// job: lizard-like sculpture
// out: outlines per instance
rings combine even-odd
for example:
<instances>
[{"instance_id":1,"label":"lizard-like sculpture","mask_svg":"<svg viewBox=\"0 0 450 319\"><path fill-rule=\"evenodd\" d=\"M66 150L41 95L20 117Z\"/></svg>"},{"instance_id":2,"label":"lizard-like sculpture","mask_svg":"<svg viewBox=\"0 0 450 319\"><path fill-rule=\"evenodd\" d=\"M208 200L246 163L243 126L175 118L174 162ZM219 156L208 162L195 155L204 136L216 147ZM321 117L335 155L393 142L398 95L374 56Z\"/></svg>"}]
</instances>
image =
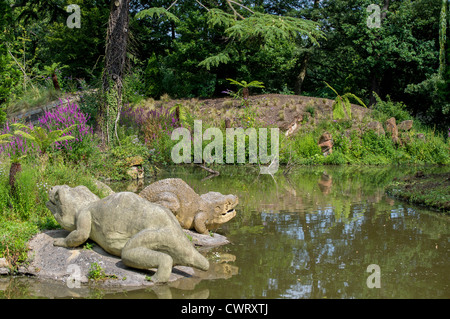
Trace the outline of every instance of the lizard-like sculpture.
<instances>
[{"instance_id":1,"label":"lizard-like sculpture","mask_svg":"<svg viewBox=\"0 0 450 319\"><path fill-rule=\"evenodd\" d=\"M65 229L71 231L66 238L59 238L54 241L54 245L65 247L77 247L90 238L110 254L121 257L124 264L130 267L141 269L157 268L156 274L151 277L154 282L168 282L173 265L183 265L195 267L207 271L209 267L209 261L197 251L185 234L175 216L166 208L148 201L134 193L128 192L120 192L101 199L84 186L79 186L72 188L66 185L53 186L49 192L49 200L46 205L60 225Z\"/></svg>"},{"instance_id":2,"label":"lizard-like sculpture","mask_svg":"<svg viewBox=\"0 0 450 319\"><path fill-rule=\"evenodd\" d=\"M238 203L238 197L234 195L223 195L217 192L210 192L199 196L188 184L181 179L177 178L167 178L151 184L142 190L139 195L151 202L159 204L170 209L176 217L183 228L188 229L194 229L201 234L208 234L209 230L213 230L233 218L236 214L235 207Z\"/></svg>"}]
</instances>

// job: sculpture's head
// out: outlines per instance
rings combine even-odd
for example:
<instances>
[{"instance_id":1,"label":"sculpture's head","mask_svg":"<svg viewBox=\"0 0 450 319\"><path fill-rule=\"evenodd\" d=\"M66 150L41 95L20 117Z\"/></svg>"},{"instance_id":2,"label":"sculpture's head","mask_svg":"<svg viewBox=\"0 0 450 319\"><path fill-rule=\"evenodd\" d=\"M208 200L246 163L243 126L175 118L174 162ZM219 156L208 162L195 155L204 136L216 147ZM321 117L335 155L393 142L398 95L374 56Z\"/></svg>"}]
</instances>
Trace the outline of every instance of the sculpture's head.
<instances>
[{"instance_id":1,"label":"sculpture's head","mask_svg":"<svg viewBox=\"0 0 450 319\"><path fill-rule=\"evenodd\" d=\"M85 186L79 186L72 188L66 185L59 185L51 188L49 192L49 200L46 204L47 208L51 211L58 223L65 229L70 231L75 229L76 215L79 209L94 201L99 200L99 197L94 194Z\"/></svg>"},{"instance_id":2,"label":"sculpture's head","mask_svg":"<svg viewBox=\"0 0 450 319\"><path fill-rule=\"evenodd\" d=\"M210 192L200 196L203 201L203 207L200 208L207 213L209 217L207 223L209 225L221 226L220 225L232 219L236 214L235 208L238 204L238 197L234 195L223 195L217 192Z\"/></svg>"}]
</instances>

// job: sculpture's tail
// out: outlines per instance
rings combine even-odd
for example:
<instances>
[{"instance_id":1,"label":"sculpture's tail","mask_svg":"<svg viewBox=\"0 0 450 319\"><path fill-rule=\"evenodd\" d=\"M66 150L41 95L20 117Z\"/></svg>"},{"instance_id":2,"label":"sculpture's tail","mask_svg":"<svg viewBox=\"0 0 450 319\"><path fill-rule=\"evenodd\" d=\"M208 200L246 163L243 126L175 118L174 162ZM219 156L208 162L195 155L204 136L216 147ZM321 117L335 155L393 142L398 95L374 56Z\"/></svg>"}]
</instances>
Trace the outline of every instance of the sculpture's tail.
<instances>
[{"instance_id":1,"label":"sculpture's tail","mask_svg":"<svg viewBox=\"0 0 450 319\"><path fill-rule=\"evenodd\" d=\"M187 266L189 266L197 268L205 271L209 269L209 261L194 248L193 247L194 252L189 255L186 261L185 261Z\"/></svg>"}]
</instances>

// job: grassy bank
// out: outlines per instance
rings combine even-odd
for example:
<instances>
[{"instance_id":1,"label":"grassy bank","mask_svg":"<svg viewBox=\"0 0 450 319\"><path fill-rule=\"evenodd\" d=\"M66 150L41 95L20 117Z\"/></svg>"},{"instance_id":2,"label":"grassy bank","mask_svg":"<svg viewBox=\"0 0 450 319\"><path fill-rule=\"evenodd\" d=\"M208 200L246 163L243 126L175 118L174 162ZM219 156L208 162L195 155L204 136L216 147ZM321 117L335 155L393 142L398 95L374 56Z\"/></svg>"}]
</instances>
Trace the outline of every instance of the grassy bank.
<instances>
[{"instance_id":1,"label":"grassy bank","mask_svg":"<svg viewBox=\"0 0 450 319\"><path fill-rule=\"evenodd\" d=\"M9 184L9 162L0 163L0 258L5 257L13 267L26 260L27 242L34 234L46 229L60 228L50 211L46 208L45 204L48 200L48 191L54 185L66 184L72 187L84 185L100 197L106 196L97 186L92 175L80 166L67 165L57 161L51 161L43 167L31 158L22 163L22 171L17 176L16 183L17 187L15 193L11 192L11 188Z\"/></svg>"},{"instance_id":2,"label":"grassy bank","mask_svg":"<svg viewBox=\"0 0 450 319\"><path fill-rule=\"evenodd\" d=\"M396 198L412 203L425 206L434 209L447 213L450 213L450 172L440 174L432 173L430 174L419 171L414 175L398 178L386 188L386 192L390 195Z\"/></svg>"}]
</instances>

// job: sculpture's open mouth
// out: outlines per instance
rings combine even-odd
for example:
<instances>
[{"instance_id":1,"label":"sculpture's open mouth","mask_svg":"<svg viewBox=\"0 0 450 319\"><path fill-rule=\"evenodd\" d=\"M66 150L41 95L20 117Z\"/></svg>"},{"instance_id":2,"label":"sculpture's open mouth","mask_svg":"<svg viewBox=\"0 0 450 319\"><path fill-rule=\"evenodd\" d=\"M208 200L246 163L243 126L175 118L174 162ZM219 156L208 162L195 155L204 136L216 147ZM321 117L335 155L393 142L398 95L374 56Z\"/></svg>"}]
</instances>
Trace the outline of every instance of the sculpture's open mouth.
<instances>
[{"instance_id":1,"label":"sculpture's open mouth","mask_svg":"<svg viewBox=\"0 0 450 319\"><path fill-rule=\"evenodd\" d=\"M222 213L222 216L224 216L231 213L232 214L236 213L235 212L235 209L233 208L226 211L227 212Z\"/></svg>"},{"instance_id":2,"label":"sculpture's open mouth","mask_svg":"<svg viewBox=\"0 0 450 319\"><path fill-rule=\"evenodd\" d=\"M236 215L236 212L234 208L232 208L224 212L222 212L221 216L222 218L226 218L228 220L232 218Z\"/></svg>"},{"instance_id":3,"label":"sculpture's open mouth","mask_svg":"<svg viewBox=\"0 0 450 319\"><path fill-rule=\"evenodd\" d=\"M58 211L58 206L55 201L53 197L52 199L52 196L49 196L49 200L45 203L46 207L54 214Z\"/></svg>"}]
</instances>

